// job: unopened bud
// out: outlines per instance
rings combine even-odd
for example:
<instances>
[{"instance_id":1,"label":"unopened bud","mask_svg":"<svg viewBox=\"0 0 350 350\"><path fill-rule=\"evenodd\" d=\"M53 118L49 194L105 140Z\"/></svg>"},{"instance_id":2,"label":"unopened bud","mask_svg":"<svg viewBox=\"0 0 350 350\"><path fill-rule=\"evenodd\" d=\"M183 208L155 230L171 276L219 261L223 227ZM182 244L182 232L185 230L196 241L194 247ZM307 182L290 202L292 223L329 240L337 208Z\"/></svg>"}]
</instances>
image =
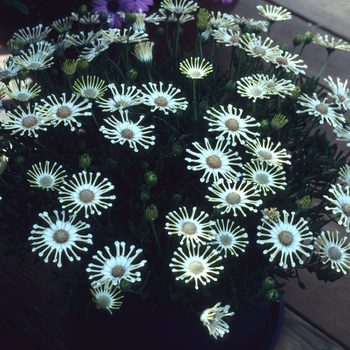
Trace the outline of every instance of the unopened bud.
<instances>
[{"instance_id":1,"label":"unopened bud","mask_svg":"<svg viewBox=\"0 0 350 350\"><path fill-rule=\"evenodd\" d=\"M80 17L82 17L86 15L88 11L88 6L85 4L83 4L79 6L78 11L77 11Z\"/></svg>"},{"instance_id":2,"label":"unopened bud","mask_svg":"<svg viewBox=\"0 0 350 350\"><path fill-rule=\"evenodd\" d=\"M276 284L276 282L274 278L269 276L270 277L265 278L265 280L264 280L262 285L263 289L268 290L274 288Z\"/></svg>"},{"instance_id":3,"label":"unopened bud","mask_svg":"<svg viewBox=\"0 0 350 350\"><path fill-rule=\"evenodd\" d=\"M310 209L311 205L311 198L308 194L307 196L305 196L301 199L300 200L297 205L299 212L303 212L309 209Z\"/></svg>"},{"instance_id":4,"label":"unopened bud","mask_svg":"<svg viewBox=\"0 0 350 350\"><path fill-rule=\"evenodd\" d=\"M86 152L85 154L79 157L79 167L84 168L82 169L86 170L86 168L90 166L91 162L91 158Z\"/></svg>"},{"instance_id":5,"label":"unopened bud","mask_svg":"<svg viewBox=\"0 0 350 350\"><path fill-rule=\"evenodd\" d=\"M293 45L296 46L300 45L303 41L303 36L302 34L298 34L294 37L293 41Z\"/></svg>"},{"instance_id":6,"label":"unopened bud","mask_svg":"<svg viewBox=\"0 0 350 350\"><path fill-rule=\"evenodd\" d=\"M147 207L145 211L145 218L150 221L153 221L157 219L158 217L158 210L156 206L157 205L152 204L152 205Z\"/></svg>"},{"instance_id":7,"label":"unopened bud","mask_svg":"<svg viewBox=\"0 0 350 350\"><path fill-rule=\"evenodd\" d=\"M120 290L123 292L127 292L129 291L131 287L131 283L128 281L124 279L121 279L120 284Z\"/></svg>"},{"instance_id":8,"label":"unopened bud","mask_svg":"<svg viewBox=\"0 0 350 350\"><path fill-rule=\"evenodd\" d=\"M312 42L313 37L313 33L311 31L307 31L303 36L303 42L306 44L308 44Z\"/></svg>"},{"instance_id":9,"label":"unopened bud","mask_svg":"<svg viewBox=\"0 0 350 350\"><path fill-rule=\"evenodd\" d=\"M149 192L145 191L144 191L140 194L140 198L143 202L147 202L150 198Z\"/></svg>"},{"instance_id":10,"label":"unopened bud","mask_svg":"<svg viewBox=\"0 0 350 350\"><path fill-rule=\"evenodd\" d=\"M137 70L133 69L130 69L126 74L126 76L129 81L133 81L137 78L138 74Z\"/></svg>"},{"instance_id":11,"label":"unopened bud","mask_svg":"<svg viewBox=\"0 0 350 350\"><path fill-rule=\"evenodd\" d=\"M275 289L272 289L268 290L265 294L265 298L270 302L278 302L280 297L280 296L279 292Z\"/></svg>"},{"instance_id":12,"label":"unopened bud","mask_svg":"<svg viewBox=\"0 0 350 350\"><path fill-rule=\"evenodd\" d=\"M147 185L151 186L155 186L157 184L158 180L158 176L152 171L147 171L144 176L144 178L146 182Z\"/></svg>"}]
</instances>

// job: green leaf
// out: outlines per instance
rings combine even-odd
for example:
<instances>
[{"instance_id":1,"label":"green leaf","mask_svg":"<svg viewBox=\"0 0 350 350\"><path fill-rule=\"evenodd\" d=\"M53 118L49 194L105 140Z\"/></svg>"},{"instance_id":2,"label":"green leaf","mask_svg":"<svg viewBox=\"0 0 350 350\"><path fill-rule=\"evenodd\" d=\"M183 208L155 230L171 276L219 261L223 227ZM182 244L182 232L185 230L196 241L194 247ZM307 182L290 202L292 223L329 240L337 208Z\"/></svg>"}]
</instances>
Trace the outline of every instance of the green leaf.
<instances>
[{"instance_id":1,"label":"green leaf","mask_svg":"<svg viewBox=\"0 0 350 350\"><path fill-rule=\"evenodd\" d=\"M26 15L30 14L29 13L28 7L20 2L16 0L3 0L1 1L10 7L18 10L22 13Z\"/></svg>"}]
</instances>

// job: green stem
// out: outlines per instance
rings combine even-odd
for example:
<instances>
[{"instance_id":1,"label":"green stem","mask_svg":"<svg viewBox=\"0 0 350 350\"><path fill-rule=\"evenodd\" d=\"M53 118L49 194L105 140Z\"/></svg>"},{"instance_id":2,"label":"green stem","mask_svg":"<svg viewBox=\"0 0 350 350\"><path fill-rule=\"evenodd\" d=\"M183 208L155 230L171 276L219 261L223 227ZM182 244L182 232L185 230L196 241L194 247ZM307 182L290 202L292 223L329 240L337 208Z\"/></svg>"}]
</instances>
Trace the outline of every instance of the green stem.
<instances>
[{"instance_id":1,"label":"green stem","mask_svg":"<svg viewBox=\"0 0 350 350\"><path fill-rule=\"evenodd\" d=\"M163 251L162 250L158 237L157 233L155 229L154 224L152 220L150 220L151 227L154 235L157 247L160 252L164 255Z\"/></svg>"},{"instance_id":2,"label":"green stem","mask_svg":"<svg viewBox=\"0 0 350 350\"><path fill-rule=\"evenodd\" d=\"M316 78L318 80L322 74L328 64L329 60L330 60L330 56L332 52L328 51L327 57L324 64Z\"/></svg>"}]
</instances>

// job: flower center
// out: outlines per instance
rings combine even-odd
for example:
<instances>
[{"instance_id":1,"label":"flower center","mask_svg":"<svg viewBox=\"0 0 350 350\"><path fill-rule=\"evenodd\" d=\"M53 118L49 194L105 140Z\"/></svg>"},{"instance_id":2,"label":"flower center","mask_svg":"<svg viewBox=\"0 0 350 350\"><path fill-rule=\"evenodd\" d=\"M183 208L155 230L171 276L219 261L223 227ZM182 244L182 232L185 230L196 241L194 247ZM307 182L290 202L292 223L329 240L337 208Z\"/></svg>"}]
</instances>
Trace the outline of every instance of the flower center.
<instances>
[{"instance_id":1,"label":"flower center","mask_svg":"<svg viewBox=\"0 0 350 350\"><path fill-rule=\"evenodd\" d=\"M92 202L94 198L94 194L91 190L85 189L80 191L79 196L80 201L82 201L84 203L88 203Z\"/></svg>"},{"instance_id":2,"label":"flower center","mask_svg":"<svg viewBox=\"0 0 350 350\"><path fill-rule=\"evenodd\" d=\"M263 47L259 46L255 46L253 50L253 52L257 55L264 55L266 54L266 50Z\"/></svg>"},{"instance_id":3,"label":"flower center","mask_svg":"<svg viewBox=\"0 0 350 350\"><path fill-rule=\"evenodd\" d=\"M56 112L57 117L62 119L67 118L70 116L71 116L72 112L70 108L66 106L62 106L58 108Z\"/></svg>"},{"instance_id":4,"label":"flower center","mask_svg":"<svg viewBox=\"0 0 350 350\"><path fill-rule=\"evenodd\" d=\"M337 96L340 102L344 102L346 98L344 95L338 94Z\"/></svg>"},{"instance_id":5,"label":"flower center","mask_svg":"<svg viewBox=\"0 0 350 350\"><path fill-rule=\"evenodd\" d=\"M259 173L256 175L256 179L259 183L264 185L265 184L269 183L269 179L268 174L264 173Z\"/></svg>"},{"instance_id":6,"label":"flower center","mask_svg":"<svg viewBox=\"0 0 350 350\"><path fill-rule=\"evenodd\" d=\"M227 198L225 198L228 203L232 205L237 204L240 202L241 198L239 194L235 192L231 192L225 197Z\"/></svg>"},{"instance_id":7,"label":"flower center","mask_svg":"<svg viewBox=\"0 0 350 350\"><path fill-rule=\"evenodd\" d=\"M53 182L52 177L48 175L46 175L42 176L39 180L39 182L40 186L44 187L47 188L45 187L49 187L51 186Z\"/></svg>"},{"instance_id":8,"label":"flower center","mask_svg":"<svg viewBox=\"0 0 350 350\"><path fill-rule=\"evenodd\" d=\"M105 45L100 45L102 44L98 45L95 47L95 51L96 53L102 51L105 47Z\"/></svg>"},{"instance_id":9,"label":"flower center","mask_svg":"<svg viewBox=\"0 0 350 350\"><path fill-rule=\"evenodd\" d=\"M287 59L283 57L280 57L276 59L276 62L281 65L288 65L288 61Z\"/></svg>"},{"instance_id":10,"label":"flower center","mask_svg":"<svg viewBox=\"0 0 350 350\"><path fill-rule=\"evenodd\" d=\"M25 128L31 128L37 124L38 122L37 118L33 116L29 115L25 117L22 120L22 126Z\"/></svg>"},{"instance_id":11,"label":"flower center","mask_svg":"<svg viewBox=\"0 0 350 350\"><path fill-rule=\"evenodd\" d=\"M270 151L266 149L263 149L258 152L259 156L260 156L264 159L266 160L270 160L272 157L272 155Z\"/></svg>"},{"instance_id":12,"label":"flower center","mask_svg":"<svg viewBox=\"0 0 350 350\"><path fill-rule=\"evenodd\" d=\"M239 130L239 121L237 119L233 118L228 118L230 119L226 120L225 125L230 131L235 131Z\"/></svg>"},{"instance_id":13,"label":"flower center","mask_svg":"<svg viewBox=\"0 0 350 350\"><path fill-rule=\"evenodd\" d=\"M34 62L32 63L28 66L34 70L36 70L41 67L41 64L37 63L38 62Z\"/></svg>"},{"instance_id":14,"label":"flower center","mask_svg":"<svg viewBox=\"0 0 350 350\"><path fill-rule=\"evenodd\" d=\"M113 277L121 277L123 276L125 272L125 268L122 266L115 266L114 268L113 266L112 273L111 271Z\"/></svg>"},{"instance_id":15,"label":"flower center","mask_svg":"<svg viewBox=\"0 0 350 350\"><path fill-rule=\"evenodd\" d=\"M90 88L86 88L83 92L83 95L89 98L93 98L96 97L97 93L95 89Z\"/></svg>"},{"instance_id":16,"label":"flower center","mask_svg":"<svg viewBox=\"0 0 350 350\"><path fill-rule=\"evenodd\" d=\"M239 36L235 35L234 36L230 36L232 37L228 40L233 43L238 43L239 41Z\"/></svg>"},{"instance_id":17,"label":"flower center","mask_svg":"<svg viewBox=\"0 0 350 350\"><path fill-rule=\"evenodd\" d=\"M130 140L133 139L134 135L134 132L132 130L128 129L125 129L121 131L121 136L126 139Z\"/></svg>"},{"instance_id":18,"label":"flower center","mask_svg":"<svg viewBox=\"0 0 350 350\"><path fill-rule=\"evenodd\" d=\"M322 114L327 114L328 112L328 105L324 103L321 103L319 104L315 107L317 111L321 113Z\"/></svg>"},{"instance_id":19,"label":"flower center","mask_svg":"<svg viewBox=\"0 0 350 350\"><path fill-rule=\"evenodd\" d=\"M338 247L334 246L332 246L332 247L328 249L328 254L331 260L340 260L340 259L342 255L342 254Z\"/></svg>"},{"instance_id":20,"label":"flower center","mask_svg":"<svg viewBox=\"0 0 350 350\"><path fill-rule=\"evenodd\" d=\"M349 217L350 215L350 204L343 204L342 207L342 209L345 215Z\"/></svg>"},{"instance_id":21,"label":"flower center","mask_svg":"<svg viewBox=\"0 0 350 350\"><path fill-rule=\"evenodd\" d=\"M222 163L221 158L216 155L211 155L207 157L206 160L207 165L212 168L217 169L221 167Z\"/></svg>"},{"instance_id":22,"label":"flower center","mask_svg":"<svg viewBox=\"0 0 350 350\"><path fill-rule=\"evenodd\" d=\"M4 70L5 71L1 71L0 74L0 79L4 79L10 76L11 75L10 71Z\"/></svg>"},{"instance_id":23,"label":"flower center","mask_svg":"<svg viewBox=\"0 0 350 350\"><path fill-rule=\"evenodd\" d=\"M168 101L166 97L162 96L158 96L160 97L157 97L154 101L155 104L161 107L164 107L168 105Z\"/></svg>"},{"instance_id":24,"label":"flower center","mask_svg":"<svg viewBox=\"0 0 350 350\"><path fill-rule=\"evenodd\" d=\"M280 243L284 245L284 246L288 246L292 244L293 240L293 234L289 231L284 230L279 233L278 236Z\"/></svg>"},{"instance_id":25,"label":"flower center","mask_svg":"<svg viewBox=\"0 0 350 350\"><path fill-rule=\"evenodd\" d=\"M59 229L54 233L53 238L57 243L62 244L68 241L69 237L69 235L67 231L62 229Z\"/></svg>"},{"instance_id":26,"label":"flower center","mask_svg":"<svg viewBox=\"0 0 350 350\"><path fill-rule=\"evenodd\" d=\"M271 82L268 82L267 86L266 84L267 88L271 89L275 88L277 84L275 82L269 81Z\"/></svg>"},{"instance_id":27,"label":"flower center","mask_svg":"<svg viewBox=\"0 0 350 350\"><path fill-rule=\"evenodd\" d=\"M190 75L193 79L197 79L201 77L202 75L201 71L197 70L193 70L189 73Z\"/></svg>"},{"instance_id":28,"label":"flower center","mask_svg":"<svg viewBox=\"0 0 350 350\"><path fill-rule=\"evenodd\" d=\"M120 100L116 102L115 103L116 108L120 108L121 107L123 108L127 105L125 101L124 100Z\"/></svg>"},{"instance_id":29,"label":"flower center","mask_svg":"<svg viewBox=\"0 0 350 350\"><path fill-rule=\"evenodd\" d=\"M202 263L199 261L192 261L189 265L189 271L194 274L197 275L203 272L204 271L204 267Z\"/></svg>"},{"instance_id":30,"label":"flower center","mask_svg":"<svg viewBox=\"0 0 350 350\"><path fill-rule=\"evenodd\" d=\"M232 243L232 237L230 235L226 234L222 234L220 237L220 243L224 246L230 246Z\"/></svg>"},{"instance_id":31,"label":"flower center","mask_svg":"<svg viewBox=\"0 0 350 350\"><path fill-rule=\"evenodd\" d=\"M103 309L108 308L110 306L111 302L110 298L106 295L102 295L101 297L100 295L96 301L97 307Z\"/></svg>"},{"instance_id":32,"label":"flower center","mask_svg":"<svg viewBox=\"0 0 350 350\"><path fill-rule=\"evenodd\" d=\"M259 96L263 93L262 92L259 88L255 87L253 87L250 92L252 92L250 93L254 96Z\"/></svg>"},{"instance_id":33,"label":"flower center","mask_svg":"<svg viewBox=\"0 0 350 350\"><path fill-rule=\"evenodd\" d=\"M197 225L194 223L189 221L182 223L182 231L187 234L190 235L196 233L197 229Z\"/></svg>"},{"instance_id":34,"label":"flower center","mask_svg":"<svg viewBox=\"0 0 350 350\"><path fill-rule=\"evenodd\" d=\"M22 92L18 94L17 97L18 100L25 101L30 97L28 93Z\"/></svg>"}]
</instances>

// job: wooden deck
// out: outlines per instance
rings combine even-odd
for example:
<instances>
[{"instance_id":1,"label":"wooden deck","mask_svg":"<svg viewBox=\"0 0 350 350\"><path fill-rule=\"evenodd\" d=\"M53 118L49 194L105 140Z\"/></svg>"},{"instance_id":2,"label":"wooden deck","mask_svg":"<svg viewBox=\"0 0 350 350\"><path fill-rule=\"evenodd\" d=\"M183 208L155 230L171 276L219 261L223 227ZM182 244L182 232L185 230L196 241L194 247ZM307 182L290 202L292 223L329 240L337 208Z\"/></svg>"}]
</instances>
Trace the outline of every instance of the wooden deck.
<instances>
[{"instance_id":1,"label":"wooden deck","mask_svg":"<svg viewBox=\"0 0 350 350\"><path fill-rule=\"evenodd\" d=\"M26 265L16 270L17 260L4 257L0 241L1 300L0 307L1 326L0 331L0 348L8 350L21 350L15 344L28 344L25 349L48 349L41 344L52 344L51 349L79 349L78 340L80 336L71 331L73 327L73 321L66 318L58 317L56 304L44 303L63 293L63 286L45 282L52 277L51 266L42 263L39 274L38 265ZM302 271L301 278L306 286L305 290L300 289L295 281L289 282L285 288L286 311L283 332L274 350L327 350L350 349L350 282L347 276L333 284L318 281L315 276ZM259 19L255 5L274 4L288 8L293 14L293 20L275 24L271 36L277 44L291 44L294 35L310 30L314 33L318 32L346 40L350 42L349 20L350 16L350 0L240 0L234 12L244 16ZM350 78L350 52L335 51L323 76ZM305 50L303 58L309 67L307 71L310 76L320 71L327 53L322 47L311 44ZM0 43L5 33L0 31ZM13 313L8 313L9 307L13 309ZM336 228L344 234L342 228Z\"/></svg>"}]
</instances>

